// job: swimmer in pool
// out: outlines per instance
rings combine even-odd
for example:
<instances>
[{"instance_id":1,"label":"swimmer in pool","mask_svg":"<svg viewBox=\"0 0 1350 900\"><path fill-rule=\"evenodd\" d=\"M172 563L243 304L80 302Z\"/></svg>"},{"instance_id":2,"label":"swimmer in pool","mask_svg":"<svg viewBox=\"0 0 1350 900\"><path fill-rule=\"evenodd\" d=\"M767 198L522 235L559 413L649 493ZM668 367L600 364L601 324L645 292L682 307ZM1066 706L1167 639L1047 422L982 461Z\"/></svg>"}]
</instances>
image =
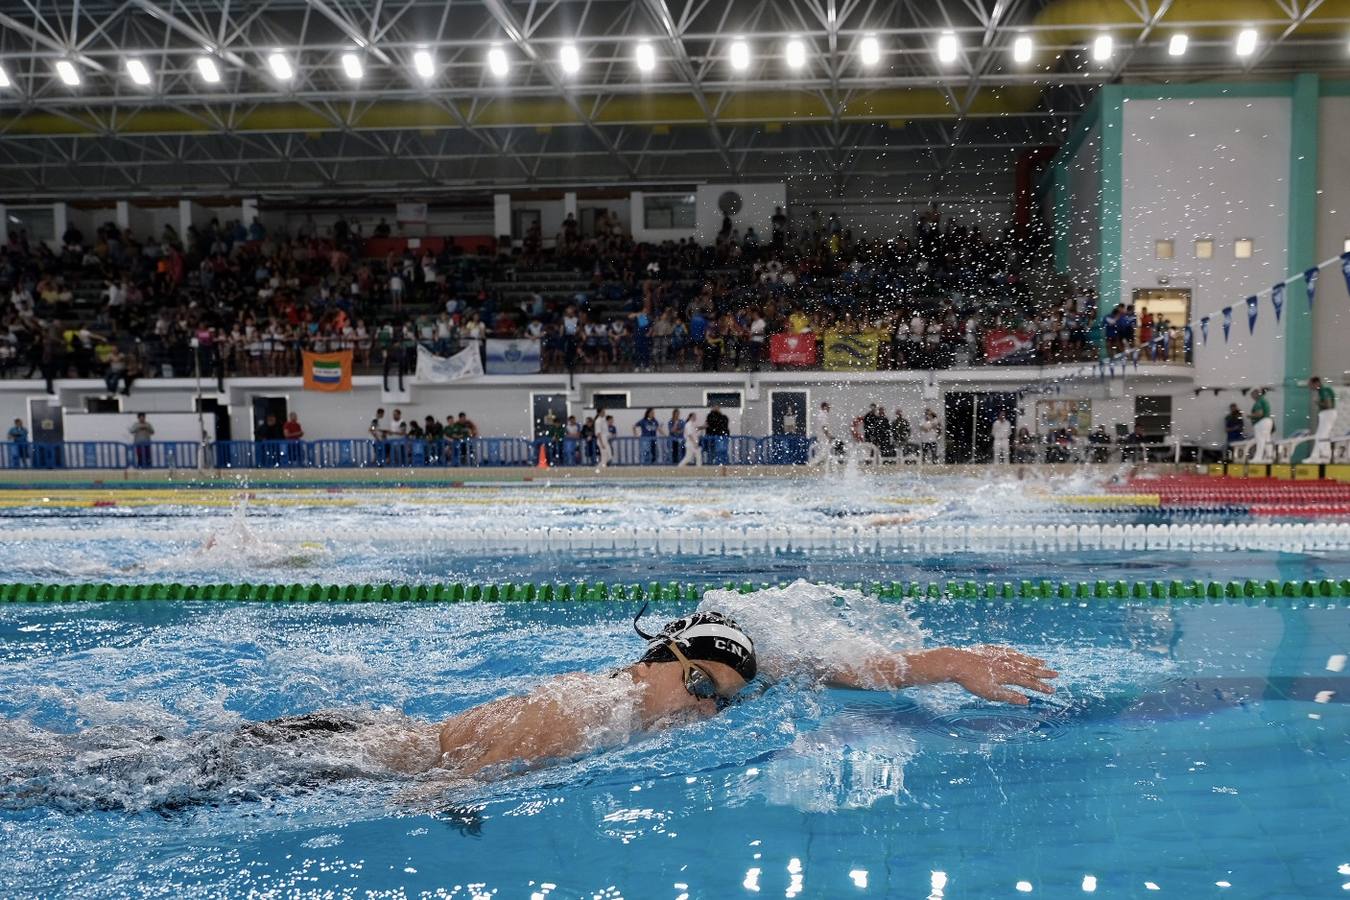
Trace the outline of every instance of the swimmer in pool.
<instances>
[{"instance_id":1,"label":"swimmer in pool","mask_svg":"<svg viewBox=\"0 0 1350 900\"><path fill-rule=\"evenodd\" d=\"M832 686L870 690L895 690L951 682L987 700L1025 705L1029 697L1017 689L1049 694L1056 674L1041 659L1001 646L894 651L863 641L847 644L855 650L793 654L786 646L761 661L750 635L731 617L708 609L670 622L654 635L634 626L648 644L636 662L609 673L574 673L554 677L522 695L500 698L466 710L437 725L395 713L365 709L326 710L245 724L231 731L173 735L113 726L66 735L8 723L23 733L0 739L0 808L21 808L48 803L112 809L145 809L147 784L157 784L150 807L164 811L204 802L261 797L285 785L306 788L341 779L413 780L399 797L405 803L439 802L450 789L518 774L625 744L642 734L710 718L731 704L751 683L791 675ZM813 630L803 641L827 641L825 634ZM70 786L88 785L92 794L83 797Z\"/></svg>"},{"instance_id":2,"label":"swimmer in pool","mask_svg":"<svg viewBox=\"0 0 1350 900\"><path fill-rule=\"evenodd\" d=\"M753 641L732 619L718 612L699 612L668 623L655 635L639 627L640 611L633 625L648 646L636 663L605 675L577 673L555 677L526 694L497 699L465 711L438 725L417 726L402 734L383 733L382 763L396 771L415 775L439 769L453 778L490 778L513 774L622 743L635 735L714 716L729 705L755 679L759 669ZM878 690L899 690L916 686L953 682L983 699L1021 705L1030 701L1014 687L1047 694L1055 691L1049 681L1058 675L1041 660L1007 647L983 645L968 649L945 647L917 651L880 653L853 660L842 660L806 674L835 687ZM344 712L320 712L246 726L249 735L288 742L358 731L362 726L346 719Z\"/></svg>"}]
</instances>

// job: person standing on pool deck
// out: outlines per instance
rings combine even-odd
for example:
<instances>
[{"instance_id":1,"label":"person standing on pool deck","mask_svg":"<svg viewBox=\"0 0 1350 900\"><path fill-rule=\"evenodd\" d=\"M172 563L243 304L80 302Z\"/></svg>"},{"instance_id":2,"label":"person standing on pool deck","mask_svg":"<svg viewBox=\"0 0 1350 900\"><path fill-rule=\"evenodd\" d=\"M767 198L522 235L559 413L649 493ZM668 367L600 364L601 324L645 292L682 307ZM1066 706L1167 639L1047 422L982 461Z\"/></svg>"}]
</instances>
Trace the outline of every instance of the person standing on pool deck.
<instances>
[{"instance_id":1,"label":"person standing on pool deck","mask_svg":"<svg viewBox=\"0 0 1350 900\"><path fill-rule=\"evenodd\" d=\"M640 460L643 465L650 465L659 461L659 454L657 448L657 439L660 435L661 427L653 408L647 408L643 416L634 427L634 434L640 438Z\"/></svg>"},{"instance_id":2,"label":"person standing on pool deck","mask_svg":"<svg viewBox=\"0 0 1350 900\"><path fill-rule=\"evenodd\" d=\"M1265 389L1257 388L1252 391L1254 401L1250 414L1252 425L1254 444L1249 460L1258 464L1266 464L1271 462L1271 441L1274 429L1274 424L1269 403L1265 397Z\"/></svg>"},{"instance_id":3,"label":"person standing on pool deck","mask_svg":"<svg viewBox=\"0 0 1350 900\"><path fill-rule=\"evenodd\" d=\"M594 417L597 464L598 468L609 467L611 454L609 430L607 426L607 416L604 408L598 408Z\"/></svg>"},{"instance_id":4,"label":"person standing on pool deck","mask_svg":"<svg viewBox=\"0 0 1350 900\"><path fill-rule=\"evenodd\" d=\"M11 460L14 467L22 467L29 464L29 432L24 426L22 419L16 418L13 426L7 431L7 438L12 446Z\"/></svg>"},{"instance_id":5,"label":"person standing on pool deck","mask_svg":"<svg viewBox=\"0 0 1350 900\"><path fill-rule=\"evenodd\" d=\"M682 417L679 408L674 408L666 427L669 441L671 465L680 465L684 455L685 435L685 421Z\"/></svg>"},{"instance_id":6,"label":"person standing on pool deck","mask_svg":"<svg viewBox=\"0 0 1350 900\"><path fill-rule=\"evenodd\" d=\"M137 467L148 467L152 462L151 449L151 441L155 432L153 425L147 421L146 414L142 412L136 414L136 419L128 429L132 437L135 461Z\"/></svg>"},{"instance_id":7,"label":"person standing on pool deck","mask_svg":"<svg viewBox=\"0 0 1350 900\"><path fill-rule=\"evenodd\" d=\"M1313 451L1305 461L1309 463L1330 463L1332 456L1329 440L1337 417L1335 390L1328 386L1324 386L1321 378L1315 376L1309 380L1309 388L1313 392L1318 411Z\"/></svg>"},{"instance_id":8,"label":"person standing on pool deck","mask_svg":"<svg viewBox=\"0 0 1350 900\"><path fill-rule=\"evenodd\" d=\"M728 417L721 411L719 406L713 404L705 420L705 433L711 444L712 464L717 465L727 465L729 461L729 453L730 425Z\"/></svg>"}]
</instances>

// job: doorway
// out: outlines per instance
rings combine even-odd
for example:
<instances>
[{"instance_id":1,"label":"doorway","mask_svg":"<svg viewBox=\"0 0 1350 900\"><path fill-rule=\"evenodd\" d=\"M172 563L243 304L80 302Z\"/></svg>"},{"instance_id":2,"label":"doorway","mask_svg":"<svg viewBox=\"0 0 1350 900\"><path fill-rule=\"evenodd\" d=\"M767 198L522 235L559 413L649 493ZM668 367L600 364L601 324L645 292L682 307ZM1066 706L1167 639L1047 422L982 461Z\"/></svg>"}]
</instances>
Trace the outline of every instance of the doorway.
<instances>
[{"instance_id":1,"label":"doorway","mask_svg":"<svg viewBox=\"0 0 1350 900\"><path fill-rule=\"evenodd\" d=\"M1158 288L1154 289L1136 289L1131 293L1138 323L1136 337L1141 347L1160 334L1158 323L1165 323L1166 327L1178 333L1191 322L1191 289ZM1184 340L1172 340L1169 355L1170 361L1181 361L1185 353ZM1152 354L1141 354L1141 361L1152 361ZM1159 361L1165 361L1159 355Z\"/></svg>"},{"instance_id":2,"label":"doorway","mask_svg":"<svg viewBox=\"0 0 1350 900\"><path fill-rule=\"evenodd\" d=\"M808 393L804 391L770 391L771 435L790 435L805 436L808 432L807 411L809 407Z\"/></svg>"},{"instance_id":3,"label":"doorway","mask_svg":"<svg viewBox=\"0 0 1350 900\"><path fill-rule=\"evenodd\" d=\"M512 237L522 239L527 237L531 228L541 226L541 212L537 209L513 209L512 214Z\"/></svg>"},{"instance_id":4,"label":"doorway","mask_svg":"<svg viewBox=\"0 0 1350 900\"><path fill-rule=\"evenodd\" d=\"M268 416L275 416L275 421L279 425L287 421L288 409L288 398L284 396L265 396L255 395L251 397L252 403L252 439L258 440L258 432L265 423Z\"/></svg>"},{"instance_id":5,"label":"doorway","mask_svg":"<svg viewBox=\"0 0 1350 900\"><path fill-rule=\"evenodd\" d=\"M949 464L986 463L993 461L993 441L991 427L1001 412L1012 426L1016 427L1017 413L1017 393L999 393L949 392L944 396L944 431L946 439L945 461Z\"/></svg>"},{"instance_id":6,"label":"doorway","mask_svg":"<svg viewBox=\"0 0 1350 900\"><path fill-rule=\"evenodd\" d=\"M536 439L548 437L549 417L551 414L558 426L566 425L568 410L567 396L563 394L531 394L533 434Z\"/></svg>"}]
</instances>

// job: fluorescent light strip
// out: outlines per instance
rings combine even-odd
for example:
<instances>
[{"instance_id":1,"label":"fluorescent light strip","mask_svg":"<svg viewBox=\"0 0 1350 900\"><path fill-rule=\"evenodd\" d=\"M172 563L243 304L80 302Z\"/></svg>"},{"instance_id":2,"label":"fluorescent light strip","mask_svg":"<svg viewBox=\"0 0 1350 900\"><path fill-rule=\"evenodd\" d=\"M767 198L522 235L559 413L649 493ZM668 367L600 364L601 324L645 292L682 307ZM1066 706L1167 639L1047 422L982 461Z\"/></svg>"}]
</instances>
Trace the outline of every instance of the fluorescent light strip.
<instances>
[{"instance_id":1,"label":"fluorescent light strip","mask_svg":"<svg viewBox=\"0 0 1350 900\"><path fill-rule=\"evenodd\" d=\"M1112 57L1114 49L1114 43L1113 38L1109 35L1100 35L1094 40L1092 48L1092 55L1094 60L1098 62L1104 62L1108 60Z\"/></svg>"},{"instance_id":2,"label":"fluorescent light strip","mask_svg":"<svg viewBox=\"0 0 1350 900\"><path fill-rule=\"evenodd\" d=\"M151 84L152 79L148 69L142 60L135 58L130 58L125 61L125 66L129 76L134 83L140 86L147 86Z\"/></svg>"},{"instance_id":3,"label":"fluorescent light strip","mask_svg":"<svg viewBox=\"0 0 1350 900\"><path fill-rule=\"evenodd\" d=\"M1238 34L1236 45L1236 54L1241 57L1249 56L1253 54L1256 48L1258 40L1258 33L1253 29L1244 29Z\"/></svg>"},{"instance_id":4,"label":"fluorescent light strip","mask_svg":"<svg viewBox=\"0 0 1350 900\"><path fill-rule=\"evenodd\" d=\"M61 81L68 86L72 87L79 86L80 82L80 77L78 72L73 63L67 60L58 60L55 65L56 71Z\"/></svg>"},{"instance_id":5,"label":"fluorescent light strip","mask_svg":"<svg viewBox=\"0 0 1350 900\"><path fill-rule=\"evenodd\" d=\"M211 57L203 56L197 58L196 63L197 68L200 75L205 82L212 84L219 83L221 79L220 73L215 61Z\"/></svg>"},{"instance_id":6,"label":"fluorescent light strip","mask_svg":"<svg viewBox=\"0 0 1350 900\"><path fill-rule=\"evenodd\" d=\"M1175 57L1179 57L1185 55L1188 45L1188 35L1184 33L1179 33L1171 36L1168 46L1168 55Z\"/></svg>"},{"instance_id":7,"label":"fluorescent light strip","mask_svg":"<svg viewBox=\"0 0 1350 900\"><path fill-rule=\"evenodd\" d=\"M1016 38L1013 47L1013 53L1014 61L1020 63L1025 63L1031 61L1034 47L1033 41L1030 36L1023 35Z\"/></svg>"},{"instance_id":8,"label":"fluorescent light strip","mask_svg":"<svg viewBox=\"0 0 1350 900\"><path fill-rule=\"evenodd\" d=\"M363 67L361 59L356 53L349 52L343 54L341 58L342 67L347 77L352 80L359 80L364 76Z\"/></svg>"}]
</instances>

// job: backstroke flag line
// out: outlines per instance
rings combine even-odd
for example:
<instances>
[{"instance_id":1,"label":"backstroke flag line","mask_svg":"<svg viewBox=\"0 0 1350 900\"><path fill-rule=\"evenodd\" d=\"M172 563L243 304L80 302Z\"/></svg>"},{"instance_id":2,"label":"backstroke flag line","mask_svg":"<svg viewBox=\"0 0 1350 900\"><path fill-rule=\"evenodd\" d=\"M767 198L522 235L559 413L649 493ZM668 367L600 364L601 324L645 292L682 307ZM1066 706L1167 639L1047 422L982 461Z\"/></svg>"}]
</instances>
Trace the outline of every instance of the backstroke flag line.
<instances>
[{"instance_id":1,"label":"backstroke flag line","mask_svg":"<svg viewBox=\"0 0 1350 900\"><path fill-rule=\"evenodd\" d=\"M439 357L419 344L417 350L417 361L414 381L424 383L446 383L484 375L481 356L476 344L472 344L452 357Z\"/></svg>"},{"instance_id":2,"label":"backstroke flag line","mask_svg":"<svg viewBox=\"0 0 1350 900\"><path fill-rule=\"evenodd\" d=\"M302 355L303 377L303 389L308 390L326 392L348 392L352 390L352 351L346 351L331 353L317 353L305 351Z\"/></svg>"}]
</instances>

